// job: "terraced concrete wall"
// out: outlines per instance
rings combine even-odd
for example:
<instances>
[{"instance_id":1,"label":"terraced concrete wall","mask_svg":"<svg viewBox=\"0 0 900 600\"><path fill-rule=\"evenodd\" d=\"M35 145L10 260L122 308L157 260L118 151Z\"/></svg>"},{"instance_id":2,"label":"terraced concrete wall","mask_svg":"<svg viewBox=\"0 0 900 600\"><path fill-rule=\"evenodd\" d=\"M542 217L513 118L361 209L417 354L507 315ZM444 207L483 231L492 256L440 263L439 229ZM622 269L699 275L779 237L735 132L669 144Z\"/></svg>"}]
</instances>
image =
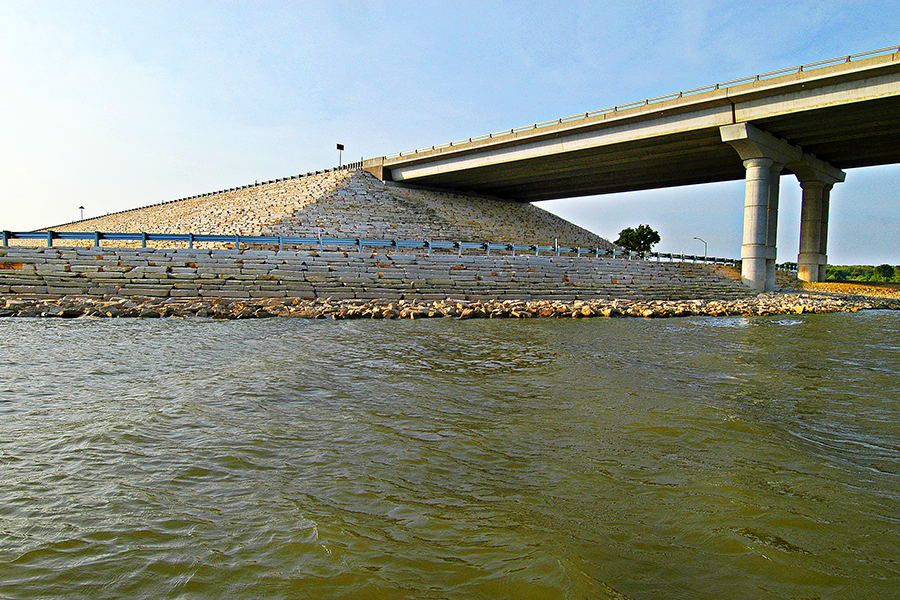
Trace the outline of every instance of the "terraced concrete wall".
<instances>
[{"instance_id":1,"label":"terraced concrete wall","mask_svg":"<svg viewBox=\"0 0 900 600\"><path fill-rule=\"evenodd\" d=\"M161 249L85 248L41 248L0 247L0 296L60 296L73 295L172 298L256 298L277 297L435 300L448 298L465 299L633 299L637 300L666 299L732 298L749 295L750 291L739 283L720 275L712 266L592 257L412 255L374 255L370 253Z\"/></svg>"}]
</instances>

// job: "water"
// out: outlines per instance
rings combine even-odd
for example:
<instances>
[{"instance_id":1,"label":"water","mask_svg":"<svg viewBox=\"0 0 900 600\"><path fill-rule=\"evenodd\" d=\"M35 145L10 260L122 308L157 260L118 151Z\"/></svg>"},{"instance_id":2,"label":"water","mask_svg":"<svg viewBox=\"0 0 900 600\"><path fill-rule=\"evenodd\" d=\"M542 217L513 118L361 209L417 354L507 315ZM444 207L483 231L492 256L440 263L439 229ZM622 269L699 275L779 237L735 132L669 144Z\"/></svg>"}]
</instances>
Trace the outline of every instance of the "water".
<instances>
[{"instance_id":1,"label":"water","mask_svg":"<svg viewBox=\"0 0 900 600\"><path fill-rule=\"evenodd\" d=\"M668 598L896 598L900 561L900 313L649 320L406 321L10 320L0 320L0 598Z\"/></svg>"}]
</instances>

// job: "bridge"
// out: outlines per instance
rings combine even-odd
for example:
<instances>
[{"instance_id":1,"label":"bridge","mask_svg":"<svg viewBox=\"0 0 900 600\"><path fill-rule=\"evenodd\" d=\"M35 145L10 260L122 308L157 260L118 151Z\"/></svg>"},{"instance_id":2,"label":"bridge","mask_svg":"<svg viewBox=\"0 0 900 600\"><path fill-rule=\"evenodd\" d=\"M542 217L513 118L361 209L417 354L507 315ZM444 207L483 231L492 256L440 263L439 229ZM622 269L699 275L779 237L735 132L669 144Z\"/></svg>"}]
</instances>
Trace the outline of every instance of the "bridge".
<instances>
[{"instance_id":1,"label":"bridge","mask_svg":"<svg viewBox=\"0 0 900 600\"><path fill-rule=\"evenodd\" d=\"M746 179L742 253L742 280L756 290L774 289L779 188L781 174L795 174L802 189L799 278L809 281L824 281L827 258L827 233L831 188L846 178L844 170L858 167L900 163L900 47L893 47L735 80L570 117L363 161L365 169L384 180L525 202Z\"/></svg>"}]
</instances>

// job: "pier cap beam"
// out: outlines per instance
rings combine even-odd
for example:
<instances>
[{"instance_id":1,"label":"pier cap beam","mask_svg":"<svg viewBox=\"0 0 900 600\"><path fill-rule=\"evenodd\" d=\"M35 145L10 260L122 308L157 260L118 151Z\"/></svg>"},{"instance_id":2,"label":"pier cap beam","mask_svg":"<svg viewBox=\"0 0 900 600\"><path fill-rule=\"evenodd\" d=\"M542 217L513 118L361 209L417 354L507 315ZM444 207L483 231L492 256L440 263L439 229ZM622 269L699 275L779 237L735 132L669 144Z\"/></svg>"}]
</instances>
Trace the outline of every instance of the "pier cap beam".
<instances>
[{"instance_id":1,"label":"pier cap beam","mask_svg":"<svg viewBox=\"0 0 900 600\"><path fill-rule=\"evenodd\" d=\"M742 160L746 160L754 158L767 158L783 165L787 165L794 162L800 161L803 155L802 149L761 130L748 123L739 123L720 127L721 139L733 147L738 153Z\"/></svg>"},{"instance_id":2,"label":"pier cap beam","mask_svg":"<svg viewBox=\"0 0 900 600\"><path fill-rule=\"evenodd\" d=\"M813 282L824 281L826 276L827 256L827 236L830 200L830 191L835 183L844 182L845 173L811 156L804 163L792 169L797 177L803 190L802 195L800 237L800 246L798 256L798 278L804 281Z\"/></svg>"},{"instance_id":3,"label":"pier cap beam","mask_svg":"<svg viewBox=\"0 0 900 600\"><path fill-rule=\"evenodd\" d=\"M809 154L804 154L798 163L793 163L790 167L798 179L803 190L802 195L800 234L800 244L798 256L798 278L804 281L813 282L824 281L826 276L827 256L827 238L830 198L830 192L834 184L845 181L846 174L841 170Z\"/></svg>"}]
</instances>

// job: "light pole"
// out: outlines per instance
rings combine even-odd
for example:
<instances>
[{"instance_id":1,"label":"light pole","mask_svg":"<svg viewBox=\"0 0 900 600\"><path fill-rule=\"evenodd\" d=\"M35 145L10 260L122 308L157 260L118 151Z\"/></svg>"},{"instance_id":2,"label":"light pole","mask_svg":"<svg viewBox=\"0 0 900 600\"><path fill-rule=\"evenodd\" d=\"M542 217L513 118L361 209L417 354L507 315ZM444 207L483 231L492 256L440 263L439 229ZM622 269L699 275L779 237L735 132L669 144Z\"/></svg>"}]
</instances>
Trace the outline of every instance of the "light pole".
<instances>
[{"instance_id":1,"label":"light pole","mask_svg":"<svg viewBox=\"0 0 900 600\"><path fill-rule=\"evenodd\" d=\"M79 206L80 214L80 220L84 221L83 220L83 216L84 206Z\"/></svg>"},{"instance_id":2,"label":"light pole","mask_svg":"<svg viewBox=\"0 0 900 600\"><path fill-rule=\"evenodd\" d=\"M706 262L708 254L708 245L706 241L699 237L695 236L694 236L693 240L694 239L701 241L704 245L704 262Z\"/></svg>"}]
</instances>

